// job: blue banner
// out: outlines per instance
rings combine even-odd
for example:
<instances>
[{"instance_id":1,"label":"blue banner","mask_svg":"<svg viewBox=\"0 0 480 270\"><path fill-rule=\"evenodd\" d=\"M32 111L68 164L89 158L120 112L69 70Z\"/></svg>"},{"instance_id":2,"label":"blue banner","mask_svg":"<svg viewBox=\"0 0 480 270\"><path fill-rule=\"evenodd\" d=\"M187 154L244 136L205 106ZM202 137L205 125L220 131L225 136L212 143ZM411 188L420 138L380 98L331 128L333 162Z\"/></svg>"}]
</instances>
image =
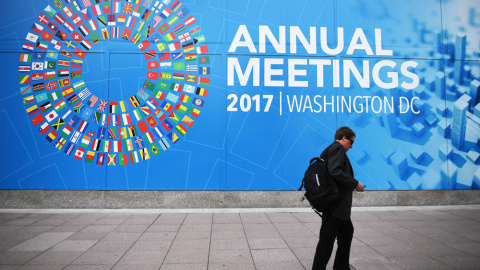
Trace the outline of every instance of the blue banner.
<instances>
[{"instance_id":1,"label":"blue banner","mask_svg":"<svg viewBox=\"0 0 480 270\"><path fill-rule=\"evenodd\" d=\"M480 6L477 1L308 1L262 0L258 1L100 0L68 0L2 2L0 37L3 89L0 105L2 162L0 189L133 190L297 190L309 161L333 142L336 129L348 125L356 134L355 145L348 153L357 179L373 190L479 189L480 184Z\"/></svg>"}]
</instances>

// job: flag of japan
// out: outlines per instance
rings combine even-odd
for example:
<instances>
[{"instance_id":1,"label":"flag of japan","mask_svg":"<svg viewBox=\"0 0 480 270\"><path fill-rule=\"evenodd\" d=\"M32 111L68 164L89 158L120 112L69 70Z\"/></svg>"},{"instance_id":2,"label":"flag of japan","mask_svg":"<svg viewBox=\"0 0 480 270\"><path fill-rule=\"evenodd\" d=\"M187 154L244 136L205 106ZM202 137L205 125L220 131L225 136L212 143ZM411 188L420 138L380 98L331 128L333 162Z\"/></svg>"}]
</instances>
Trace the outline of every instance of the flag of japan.
<instances>
[{"instance_id":1,"label":"flag of japan","mask_svg":"<svg viewBox=\"0 0 480 270\"><path fill-rule=\"evenodd\" d=\"M53 121L57 116L58 118L58 115L56 111L54 110L53 110L46 115L45 116L46 120L49 122Z\"/></svg>"}]
</instances>

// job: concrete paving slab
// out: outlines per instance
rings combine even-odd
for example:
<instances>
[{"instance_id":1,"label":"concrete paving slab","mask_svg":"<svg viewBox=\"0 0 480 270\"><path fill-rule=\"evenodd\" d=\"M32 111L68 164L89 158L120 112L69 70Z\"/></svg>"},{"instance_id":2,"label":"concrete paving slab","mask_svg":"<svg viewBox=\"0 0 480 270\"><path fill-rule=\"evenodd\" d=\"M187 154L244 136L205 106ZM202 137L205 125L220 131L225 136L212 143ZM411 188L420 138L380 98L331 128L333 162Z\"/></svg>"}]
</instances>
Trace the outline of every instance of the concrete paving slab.
<instances>
[{"instance_id":1,"label":"concrete paving slab","mask_svg":"<svg viewBox=\"0 0 480 270\"><path fill-rule=\"evenodd\" d=\"M97 243L97 241L87 240L65 240L54 246L51 250L54 251L71 251L73 252L78 251L82 252L86 251L91 248L91 247Z\"/></svg>"},{"instance_id":2,"label":"concrete paving slab","mask_svg":"<svg viewBox=\"0 0 480 270\"><path fill-rule=\"evenodd\" d=\"M0 209L0 269L173 269L311 269L321 223L321 219L309 209L135 209L52 210L46 209L38 210L26 209L10 210ZM478 269L480 254L480 206L443 206L439 207L418 207L354 208L352 218L355 229L351 252L351 269ZM335 247L328 268L332 268Z\"/></svg>"},{"instance_id":3,"label":"concrete paving slab","mask_svg":"<svg viewBox=\"0 0 480 270\"><path fill-rule=\"evenodd\" d=\"M9 251L44 251L50 248L74 234L73 232L46 232L36 237L26 241L8 250Z\"/></svg>"}]
</instances>

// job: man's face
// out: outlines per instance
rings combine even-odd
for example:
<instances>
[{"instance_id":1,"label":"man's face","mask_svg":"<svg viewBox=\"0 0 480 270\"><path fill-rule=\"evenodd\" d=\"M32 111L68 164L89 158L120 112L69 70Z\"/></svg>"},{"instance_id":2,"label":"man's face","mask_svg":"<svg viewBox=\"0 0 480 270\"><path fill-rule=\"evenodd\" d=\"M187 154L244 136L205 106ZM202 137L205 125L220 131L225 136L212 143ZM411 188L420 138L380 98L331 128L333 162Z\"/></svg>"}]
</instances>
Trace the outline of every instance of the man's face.
<instances>
[{"instance_id":1,"label":"man's face","mask_svg":"<svg viewBox=\"0 0 480 270\"><path fill-rule=\"evenodd\" d=\"M354 139L355 141L355 136L351 137L353 138L347 138L345 135L342 140L342 144L345 150L346 153L349 149L353 147Z\"/></svg>"}]
</instances>

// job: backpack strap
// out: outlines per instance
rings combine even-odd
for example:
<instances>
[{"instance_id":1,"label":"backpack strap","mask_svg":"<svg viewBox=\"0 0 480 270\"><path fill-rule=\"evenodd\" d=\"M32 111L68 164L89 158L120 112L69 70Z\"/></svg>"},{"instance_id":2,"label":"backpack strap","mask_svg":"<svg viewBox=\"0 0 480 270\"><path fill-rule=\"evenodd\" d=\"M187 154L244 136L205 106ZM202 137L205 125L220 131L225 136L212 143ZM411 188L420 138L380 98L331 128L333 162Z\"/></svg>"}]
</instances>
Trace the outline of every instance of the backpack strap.
<instances>
[{"instance_id":1,"label":"backpack strap","mask_svg":"<svg viewBox=\"0 0 480 270\"><path fill-rule=\"evenodd\" d=\"M315 157L311 159L309 163L309 166L311 166L311 165L321 159L319 157ZM300 188L299 187L298 191L301 191L304 186L304 179L302 179L302 182Z\"/></svg>"}]
</instances>

